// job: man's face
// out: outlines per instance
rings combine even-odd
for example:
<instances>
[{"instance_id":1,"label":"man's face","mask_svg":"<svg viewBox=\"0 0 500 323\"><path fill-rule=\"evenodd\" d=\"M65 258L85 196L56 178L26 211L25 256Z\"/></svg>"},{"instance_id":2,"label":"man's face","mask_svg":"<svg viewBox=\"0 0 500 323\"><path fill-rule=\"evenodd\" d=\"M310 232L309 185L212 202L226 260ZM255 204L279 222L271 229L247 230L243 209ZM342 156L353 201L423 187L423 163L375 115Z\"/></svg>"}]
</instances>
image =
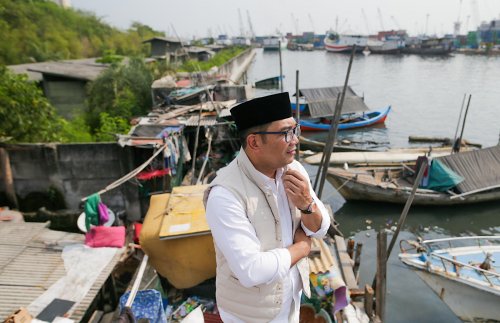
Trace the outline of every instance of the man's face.
<instances>
[{"instance_id":1,"label":"man's face","mask_svg":"<svg viewBox=\"0 0 500 323\"><path fill-rule=\"evenodd\" d=\"M298 142L298 138L294 135L290 136L288 142L285 141L285 134L266 134L266 139L263 144L261 157L270 168L277 169L289 164L294 160L296 152L296 146ZM266 131L272 132L287 131L296 127L297 123L293 118L289 118L272 122Z\"/></svg>"}]
</instances>

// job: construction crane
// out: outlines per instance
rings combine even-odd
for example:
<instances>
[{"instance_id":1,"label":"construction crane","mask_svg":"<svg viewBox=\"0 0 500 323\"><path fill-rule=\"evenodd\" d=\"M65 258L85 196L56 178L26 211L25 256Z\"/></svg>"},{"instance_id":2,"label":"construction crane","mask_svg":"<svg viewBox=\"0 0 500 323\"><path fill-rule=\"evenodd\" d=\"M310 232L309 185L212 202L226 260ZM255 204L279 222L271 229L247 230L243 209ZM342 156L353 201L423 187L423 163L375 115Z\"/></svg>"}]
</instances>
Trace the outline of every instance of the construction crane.
<instances>
[{"instance_id":1,"label":"construction crane","mask_svg":"<svg viewBox=\"0 0 500 323\"><path fill-rule=\"evenodd\" d=\"M385 27L384 29L382 14L380 8L377 8L379 21L381 29L381 31L385 31Z\"/></svg>"},{"instance_id":2,"label":"construction crane","mask_svg":"<svg viewBox=\"0 0 500 323\"><path fill-rule=\"evenodd\" d=\"M308 13L308 17L311 24L313 34L314 32L315 34L315 29L314 22L310 14L311 13Z\"/></svg>"},{"instance_id":3,"label":"construction crane","mask_svg":"<svg viewBox=\"0 0 500 323\"><path fill-rule=\"evenodd\" d=\"M477 29L480 23L479 11L478 4L476 0L472 0L471 3L472 18L472 22L474 26L471 28L476 29Z\"/></svg>"},{"instance_id":4,"label":"construction crane","mask_svg":"<svg viewBox=\"0 0 500 323\"><path fill-rule=\"evenodd\" d=\"M246 12L247 13L247 17L249 28L251 40L255 40L255 34L253 28L252 22L250 16L248 9Z\"/></svg>"},{"instance_id":5,"label":"construction crane","mask_svg":"<svg viewBox=\"0 0 500 323\"><path fill-rule=\"evenodd\" d=\"M243 21L241 13L241 11L238 7L238 15L239 25L240 33L240 37L244 37L245 35L244 27L243 25Z\"/></svg>"},{"instance_id":6,"label":"construction crane","mask_svg":"<svg viewBox=\"0 0 500 323\"><path fill-rule=\"evenodd\" d=\"M460 16L461 16L462 0L460 0L459 4L459 8L458 15L456 22L454 22L454 35L455 37L460 34L461 25Z\"/></svg>"},{"instance_id":7,"label":"construction crane","mask_svg":"<svg viewBox=\"0 0 500 323\"><path fill-rule=\"evenodd\" d=\"M295 18L292 12L291 14L292 24L292 28L296 29L295 30L295 35L298 35L299 34L298 19Z\"/></svg>"},{"instance_id":8,"label":"construction crane","mask_svg":"<svg viewBox=\"0 0 500 323\"><path fill-rule=\"evenodd\" d=\"M369 26L368 19L365 12L363 8L361 9L364 22L365 23L366 31L368 35L370 34L370 30Z\"/></svg>"},{"instance_id":9,"label":"construction crane","mask_svg":"<svg viewBox=\"0 0 500 323\"><path fill-rule=\"evenodd\" d=\"M398 30L401 30L401 28L398 22L394 16L392 16L390 17L392 21L393 21L395 25Z\"/></svg>"}]
</instances>

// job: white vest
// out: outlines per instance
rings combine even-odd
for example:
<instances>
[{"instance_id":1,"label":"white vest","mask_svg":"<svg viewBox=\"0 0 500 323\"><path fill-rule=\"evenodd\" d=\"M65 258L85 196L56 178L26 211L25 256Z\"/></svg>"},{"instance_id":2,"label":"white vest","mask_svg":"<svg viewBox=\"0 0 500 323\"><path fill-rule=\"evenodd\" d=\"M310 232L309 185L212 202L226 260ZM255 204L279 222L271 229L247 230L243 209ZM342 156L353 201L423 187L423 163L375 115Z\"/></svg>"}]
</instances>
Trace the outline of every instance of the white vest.
<instances>
[{"instance_id":1,"label":"white vest","mask_svg":"<svg viewBox=\"0 0 500 323\"><path fill-rule=\"evenodd\" d=\"M281 226L277 203L274 199L271 191L267 189L261 175L254 167L242 149L237 157L227 166L217 172L217 176L210 185L205 194L205 204L212 187L219 185L231 191L245 209L248 219L255 229L256 234L261 243L261 252L277 248L282 248ZM221 251L215 246L217 263L216 296L218 305L226 311L246 322L269 322L279 314L283 295L282 280L269 284L263 284L248 288L244 287L231 271ZM306 258L302 258L296 265L300 273L303 290L306 296L310 298L309 275L309 264ZM300 223L301 213L289 200L290 210L292 216L293 232L295 232ZM297 169L298 161L294 161L286 167Z\"/></svg>"}]
</instances>

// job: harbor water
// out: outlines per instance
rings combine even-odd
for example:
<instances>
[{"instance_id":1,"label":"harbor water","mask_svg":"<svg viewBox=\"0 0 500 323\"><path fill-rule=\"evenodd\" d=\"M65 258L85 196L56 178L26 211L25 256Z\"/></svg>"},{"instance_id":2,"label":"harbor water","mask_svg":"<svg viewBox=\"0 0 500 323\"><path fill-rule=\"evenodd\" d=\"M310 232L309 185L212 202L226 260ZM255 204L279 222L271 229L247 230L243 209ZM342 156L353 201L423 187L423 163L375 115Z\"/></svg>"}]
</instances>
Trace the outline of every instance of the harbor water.
<instances>
[{"instance_id":1,"label":"harbor water","mask_svg":"<svg viewBox=\"0 0 500 323\"><path fill-rule=\"evenodd\" d=\"M470 56L457 54L449 57L425 57L410 55L395 56L389 55L357 55L353 63L349 84L358 95L364 96L366 104L373 110L392 105L392 110L383 126L356 130L339 132L337 138L363 142L374 142L386 147L409 147L408 136L428 136L453 138L456 134L458 121L465 93L472 95L463 135L468 141L481 144L486 147L498 144L500 125L497 113L500 109L500 94L496 89L500 81L500 57ZM500 234L500 201L483 204L443 207L411 207L399 239L414 239L418 236L428 239L456 236ZM352 237L363 244L360 273L360 286L371 283L375 274L376 248L376 234L379 229L395 229L404 205L362 202L347 202L326 182L323 198L335 211L335 217L345 237ZM396 243L388 263L387 288L386 322L461 322L416 274L398 260L399 247ZM350 55L335 54L322 51L305 52L284 50L281 55L284 78L284 90L295 94L295 70L299 70L299 88L312 88L344 85ZM248 81L252 82L279 75L279 53L258 51L255 60L248 72ZM326 133L305 134L315 140L326 140ZM317 168L307 166L313 180Z\"/></svg>"}]
</instances>

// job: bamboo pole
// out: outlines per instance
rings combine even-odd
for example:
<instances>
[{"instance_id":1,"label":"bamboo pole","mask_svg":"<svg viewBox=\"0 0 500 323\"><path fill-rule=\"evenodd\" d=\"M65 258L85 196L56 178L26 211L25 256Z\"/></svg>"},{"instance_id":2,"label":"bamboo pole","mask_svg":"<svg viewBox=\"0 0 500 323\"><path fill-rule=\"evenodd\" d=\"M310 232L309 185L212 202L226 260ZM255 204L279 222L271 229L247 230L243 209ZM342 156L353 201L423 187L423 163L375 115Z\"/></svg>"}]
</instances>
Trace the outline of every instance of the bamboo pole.
<instances>
[{"instance_id":1,"label":"bamboo pole","mask_svg":"<svg viewBox=\"0 0 500 323\"><path fill-rule=\"evenodd\" d=\"M329 165L330 158L334 145L338 128L338 124L340 119L341 112L348 84L350 73L356 50L356 45L354 45L352 50L347 72L346 75L344 86L340 100L336 106L334 116L334 121L330 128L329 134L329 141L325 147L326 153L324 160L323 165L321 165L322 171L317 194L318 198L321 198L325 180Z\"/></svg>"},{"instance_id":2,"label":"bamboo pole","mask_svg":"<svg viewBox=\"0 0 500 323\"><path fill-rule=\"evenodd\" d=\"M470 104L471 99L471 95L469 95L469 97L463 121L463 123L460 136L454 144L453 148L453 152L457 153L460 151L461 143L463 136L466 120Z\"/></svg>"},{"instance_id":3,"label":"bamboo pole","mask_svg":"<svg viewBox=\"0 0 500 323\"><path fill-rule=\"evenodd\" d=\"M278 42L279 46L279 49L278 47L279 53L279 58L280 76L280 92L283 92L283 79L282 62L282 56L281 45L281 41Z\"/></svg>"},{"instance_id":4,"label":"bamboo pole","mask_svg":"<svg viewBox=\"0 0 500 323\"><path fill-rule=\"evenodd\" d=\"M375 312L382 322L384 321L385 315L386 284L386 279L387 261L388 255L386 247L387 245L387 235L385 231L381 230L377 235L377 265L376 284L375 293L376 297Z\"/></svg>"},{"instance_id":5,"label":"bamboo pole","mask_svg":"<svg viewBox=\"0 0 500 323\"><path fill-rule=\"evenodd\" d=\"M299 91L299 70L296 70L296 118L297 120L296 121L299 125L300 127L300 115L299 96L300 98ZM300 158L300 138L298 138L297 150L296 159L299 160Z\"/></svg>"}]
</instances>

